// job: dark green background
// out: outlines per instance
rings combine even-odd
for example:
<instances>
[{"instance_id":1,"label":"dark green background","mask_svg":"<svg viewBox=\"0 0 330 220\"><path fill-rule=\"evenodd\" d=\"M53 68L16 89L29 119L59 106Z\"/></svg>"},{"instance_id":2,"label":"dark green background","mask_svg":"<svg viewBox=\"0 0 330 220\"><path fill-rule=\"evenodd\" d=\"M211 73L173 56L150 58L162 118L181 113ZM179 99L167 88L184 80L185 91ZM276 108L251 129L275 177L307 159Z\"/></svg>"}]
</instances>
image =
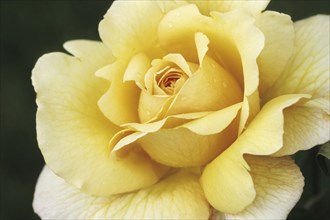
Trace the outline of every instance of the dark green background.
<instances>
[{"instance_id":1,"label":"dark green background","mask_svg":"<svg viewBox=\"0 0 330 220\"><path fill-rule=\"evenodd\" d=\"M32 69L37 59L44 53L55 51L63 51L62 44L66 41L73 39L89 39L98 40L98 23L111 4L111 1L99 0L77 0L65 1L57 0L33 1L1 0L1 91L1 155L0 162L1 186L0 219L39 219L34 213L31 206L34 188L38 176L44 162L41 154L37 146L35 128L35 114L36 110L35 97L30 78ZM302 198L290 215L288 219L326 219L330 214L330 201L329 178L320 171L315 160L316 148L310 151L298 153L295 157L305 176L306 184ZM273 0L267 9L274 10L290 14L295 21L318 13L329 14L329 1L289 1Z\"/></svg>"}]
</instances>

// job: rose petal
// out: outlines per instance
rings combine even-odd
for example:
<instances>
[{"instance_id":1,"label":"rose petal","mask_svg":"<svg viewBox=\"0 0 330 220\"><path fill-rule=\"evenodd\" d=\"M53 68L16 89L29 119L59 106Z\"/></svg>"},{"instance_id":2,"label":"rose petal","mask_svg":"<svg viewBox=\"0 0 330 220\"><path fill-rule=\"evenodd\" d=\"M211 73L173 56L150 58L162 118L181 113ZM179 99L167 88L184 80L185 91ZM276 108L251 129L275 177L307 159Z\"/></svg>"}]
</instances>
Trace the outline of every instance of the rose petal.
<instances>
[{"instance_id":1,"label":"rose petal","mask_svg":"<svg viewBox=\"0 0 330 220\"><path fill-rule=\"evenodd\" d=\"M270 1L271 0L247 0L231 1L221 0L223 1L207 0L188 0L189 3L193 3L197 5L200 11L205 15L209 15L211 11L225 12L232 11L236 9L240 9L242 8L248 10L253 13L258 13L262 11L266 8Z\"/></svg>"},{"instance_id":2,"label":"rose petal","mask_svg":"<svg viewBox=\"0 0 330 220\"><path fill-rule=\"evenodd\" d=\"M138 110L140 122L145 123L156 119L161 117L168 109L174 98L174 97L161 96L157 96L150 94L149 93L145 91L141 91Z\"/></svg>"},{"instance_id":3,"label":"rose petal","mask_svg":"<svg viewBox=\"0 0 330 220\"><path fill-rule=\"evenodd\" d=\"M150 160L148 156L140 152L133 152L122 158L110 157L109 140L120 129L105 118L97 105L97 101L106 90L108 84L106 80L95 77L96 65L90 65L89 59L77 58L60 53L53 53L41 57L33 70L32 79L37 95L38 110L37 115L37 125L38 143L46 162L52 170L71 184L91 194L106 195L134 190L144 187L157 182L164 172L164 167ZM91 49L99 50L99 44L92 48L90 44L80 51L90 51L91 56L96 52ZM100 59L98 64L99 68L106 64L104 59ZM133 168L135 172L131 173ZM134 166L139 163L138 167Z\"/></svg>"},{"instance_id":4,"label":"rose petal","mask_svg":"<svg viewBox=\"0 0 330 220\"><path fill-rule=\"evenodd\" d=\"M187 62L184 57L180 54L168 54L163 58L166 62L167 61L177 64L188 76L192 76L192 72Z\"/></svg>"},{"instance_id":5,"label":"rose petal","mask_svg":"<svg viewBox=\"0 0 330 220\"><path fill-rule=\"evenodd\" d=\"M283 71L285 67L293 53L295 36L293 24L291 20L290 16L276 12L271 11L267 11L258 15L256 20L256 24L261 30L265 36L265 46L257 60L260 72L260 82L259 89L262 94L266 89L270 88Z\"/></svg>"},{"instance_id":6,"label":"rose petal","mask_svg":"<svg viewBox=\"0 0 330 220\"><path fill-rule=\"evenodd\" d=\"M273 155L277 156L290 155L295 153L300 150L307 150L317 145L322 144L330 140L330 115L319 108L304 106L292 106L284 111L284 140L283 147Z\"/></svg>"},{"instance_id":7,"label":"rose petal","mask_svg":"<svg viewBox=\"0 0 330 220\"><path fill-rule=\"evenodd\" d=\"M166 115L173 115L193 112L210 111L215 111L237 103L242 101L242 92L236 80L225 70L213 60L207 56L204 56L203 64L195 74L187 80L175 98Z\"/></svg>"},{"instance_id":8,"label":"rose petal","mask_svg":"<svg viewBox=\"0 0 330 220\"><path fill-rule=\"evenodd\" d=\"M329 25L330 21L328 15L318 15L296 22L294 26L296 34L294 55L293 56L289 63L290 63L271 89L267 93L263 99L264 102L272 98L283 94L304 93L313 95L313 98L325 97L329 97L329 91L330 89L329 84L330 80L329 73L329 63L330 58L329 51L329 40L330 36Z\"/></svg>"},{"instance_id":9,"label":"rose petal","mask_svg":"<svg viewBox=\"0 0 330 220\"><path fill-rule=\"evenodd\" d=\"M208 219L210 212L210 208L204 196L196 175L187 171L183 171L175 173L167 177L157 184L145 189L132 193L107 197L96 197L85 194L77 189L68 184L45 167L40 175L34 196L33 205L34 211L43 219Z\"/></svg>"},{"instance_id":10,"label":"rose petal","mask_svg":"<svg viewBox=\"0 0 330 220\"><path fill-rule=\"evenodd\" d=\"M218 133L225 129L235 118L236 117L238 112L241 108L242 104L238 103L229 107L213 112L209 114L204 117L196 119L190 122L186 123L179 127L189 128L188 129L198 134L203 135L209 135Z\"/></svg>"},{"instance_id":11,"label":"rose petal","mask_svg":"<svg viewBox=\"0 0 330 220\"><path fill-rule=\"evenodd\" d=\"M140 90L136 84L132 81L128 81L124 82L123 79L127 65L127 61L117 60L116 62L109 66L103 69L96 74L103 75L108 74L111 82L110 88L103 95L98 102L98 105L102 112L109 120L117 125L120 125L124 123L135 122L139 122L138 113L138 103L140 94Z\"/></svg>"},{"instance_id":12,"label":"rose petal","mask_svg":"<svg viewBox=\"0 0 330 220\"><path fill-rule=\"evenodd\" d=\"M274 99L265 105L251 123L246 130L232 145L209 164L206 166L201 178L201 184L205 193L206 197L212 206L218 210L225 213L239 213L252 203L255 198L256 194L253 183L252 178L248 172L249 167L243 158L243 154L262 155L268 155L274 153L282 147L283 123L283 109L296 103L303 97L309 97L305 95L286 95Z\"/></svg>"},{"instance_id":13,"label":"rose petal","mask_svg":"<svg viewBox=\"0 0 330 220\"><path fill-rule=\"evenodd\" d=\"M198 62L197 52L191 51L195 44L194 37L196 32L200 32L206 35L210 39L209 49L218 62L232 74L236 77L242 87L243 85L246 97L250 95L258 88L258 68L256 60L260 53L264 45L264 37L261 31L255 25L255 20L253 16L244 10L237 10L226 13L221 13L213 12L211 17L203 16L195 5L187 5L173 10L166 14L159 24L158 35L161 45L170 51L181 53L188 60L194 62Z\"/></svg>"},{"instance_id":14,"label":"rose petal","mask_svg":"<svg viewBox=\"0 0 330 220\"><path fill-rule=\"evenodd\" d=\"M200 32L199 32L195 34L195 40L198 56L198 58L200 66L202 66L202 63L206 54L208 50L209 38L208 40L207 36Z\"/></svg>"},{"instance_id":15,"label":"rose petal","mask_svg":"<svg viewBox=\"0 0 330 220\"><path fill-rule=\"evenodd\" d=\"M115 57L111 54L110 50L101 42L86 40L73 40L67 42L63 45L66 50L76 57L80 58L87 62L91 65L95 65L95 68L99 68L101 63L105 64L109 63L113 63L115 61Z\"/></svg>"},{"instance_id":16,"label":"rose petal","mask_svg":"<svg viewBox=\"0 0 330 220\"><path fill-rule=\"evenodd\" d=\"M244 98L242 106L241 114L240 119L239 129L238 134L240 134L245 130L249 123L250 123L260 110L260 99L258 90L257 90L249 96L245 97Z\"/></svg>"},{"instance_id":17,"label":"rose petal","mask_svg":"<svg viewBox=\"0 0 330 220\"><path fill-rule=\"evenodd\" d=\"M256 199L243 211L236 214L223 214L225 219L232 220L236 219L240 220L257 219L267 219L271 220L276 219L286 219L289 213L299 199L303 190L304 183L304 179L298 167L291 158L287 157L279 158L275 158L255 156L246 156L247 161L251 169L250 173L252 177L256 192ZM215 217L222 214L220 213L216 213Z\"/></svg>"},{"instance_id":18,"label":"rose petal","mask_svg":"<svg viewBox=\"0 0 330 220\"><path fill-rule=\"evenodd\" d=\"M141 52L164 54L163 50L159 46L157 38L157 32L158 24L162 17L170 10L186 3L183 1L170 2L172 1L115 1L110 8L99 25L100 36L102 40L111 50L116 57L128 57L131 55Z\"/></svg>"},{"instance_id":19,"label":"rose petal","mask_svg":"<svg viewBox=\"0 0 330 220\"><path fill-rule=\"evenodd\" d=\"M137 123L132 123L122 125L129 128L127 130L123 130L119 132L114 136L110 142L110 148L116 151L132 143L141 138L149 133L153 133L159 131L161 128L166 129L171 128L175 129L182 128L186 128L195 133L201 135L211 135L216 134L222 131L226 128L232 123L241 107L241 103L213 112L202 112L182 114L180 115L169 116L161 120L154 122L145 124ZM164 154L164 148L160 150L161 152L155 154ZM179 145L183 145L183 149L187 146L182 143ZM157 147L151 151L157 150ZM167 159L162 160L171 160L171 158ZM233 138L227 138L231 140ZM170 149L166 149L167 152ZM178 154L176 157L180 157ZM168 144L168 141L165 142Z\"/></svg>"},{"instance_id":20,"label":"rose petal","mask_svg":"<svg viewBox=\"0 0 330 220\"><path fill-rule=\"evenodd\" d=\"M151 65L151 61L147 55L143 53L138 53L140 54L135 55L130 61L125 72L123 79L124 83L126 81L134 81L138 87L142 90L143 90L147 89L145 87L144 78L147 71L150 67Z\"/></svg>"},{"instance_id":21,"label":"rose petal","mask_svg":"<svg viewBox=\"0 0 330 220\"><path fill-rule=\"evenodd\" d=\"M208 135L199 135L183 126L173 129L162 129L154 133L150 133L144 136L137 141L143 149L147 152L150 157L159 163L174 167L187 167L204 165L212 160L229 146L237 137L237 124L235 120L228 126L219 125L220 128L224 128L219 133ZM199 129L191 125L192 126L187 125L190 129L205 132L206 128L205 122L209 122L209 120L201 120L195 123L198 124L204 124L203 129ZM222 112L222 115L216 115L221 119L216 119L220 121L226 121L222 116L228 116L228 112ZM214 130L219 129L214 127Z\"/></svg>"}]
</instances>

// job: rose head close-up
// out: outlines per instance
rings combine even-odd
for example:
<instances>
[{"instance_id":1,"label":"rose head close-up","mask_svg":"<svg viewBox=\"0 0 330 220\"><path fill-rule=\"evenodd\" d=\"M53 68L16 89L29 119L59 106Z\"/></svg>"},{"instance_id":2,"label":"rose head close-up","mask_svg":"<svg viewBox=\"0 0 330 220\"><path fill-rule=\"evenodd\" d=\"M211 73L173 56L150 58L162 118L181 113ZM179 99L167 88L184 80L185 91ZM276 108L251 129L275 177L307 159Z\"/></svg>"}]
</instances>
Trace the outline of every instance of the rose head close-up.
<instances>
[{"instance_id":1,"label":"rose head close-up","mask_svg":"<svg viewBox=\"0 0 330 220\"><path fill-rule=\"evenodd\" d=\"M36 186L33 203L34 211L43 219L285 219L301 197L304 185L304 177L290 155L327 142L330 138L329 15L316 15L293 23L289 15L267 10L268 0L244 1L187 1L115 1L99 24L100 41L76 40L65 42L64 47L68 53L55 52L44 55L37 62L32 72L32 82L37 95L36 101L38 106L36 118L38 144L46 164L41 173Z\"/></svg>"}]
</instances>

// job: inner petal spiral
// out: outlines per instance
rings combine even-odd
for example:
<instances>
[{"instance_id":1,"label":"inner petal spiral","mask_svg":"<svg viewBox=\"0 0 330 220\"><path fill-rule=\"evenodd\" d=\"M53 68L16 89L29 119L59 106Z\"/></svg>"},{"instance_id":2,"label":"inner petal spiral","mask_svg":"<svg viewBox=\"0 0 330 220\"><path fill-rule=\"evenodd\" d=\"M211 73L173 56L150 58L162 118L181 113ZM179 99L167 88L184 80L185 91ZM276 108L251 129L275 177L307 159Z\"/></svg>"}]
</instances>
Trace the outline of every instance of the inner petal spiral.
<instances>
[{"instance_id":1,"label":"inner petal spiral","mask_svg":"<svg viewBox=\"0 0 330 220\"><path fill-rule=\"evenodd\" d=\"M158 72L157 71L156 79L157 85L168 95L172 95L176 93L182 86L188 77L184 72L184 71L177 67L173 67L167 66L165 68Z\"/></svg>"}]
</instances>

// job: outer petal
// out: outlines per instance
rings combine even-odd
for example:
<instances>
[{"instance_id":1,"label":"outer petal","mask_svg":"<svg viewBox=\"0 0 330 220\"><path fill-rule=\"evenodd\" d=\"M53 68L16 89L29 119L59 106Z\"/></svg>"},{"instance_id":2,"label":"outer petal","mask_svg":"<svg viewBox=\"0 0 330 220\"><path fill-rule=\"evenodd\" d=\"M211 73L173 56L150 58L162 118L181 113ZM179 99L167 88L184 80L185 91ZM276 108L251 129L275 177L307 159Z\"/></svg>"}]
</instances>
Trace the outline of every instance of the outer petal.
<instances>
[{"instance_id":1,"label":"outer petal","mask_svg":"<svg viewBox=\"0 0 330 220\"><path fill-rule=\"evenodd\" d=\"M146 189L131 193L116 196L104 197L96 197L90 196L69 185L62 179L56 176L45 166L39 178L34 196L33 207L35 212L43 219L208 219L210 212L210 207L205 199L201 188L198 182L198 178L195 174L183 171L173 174L165 179L161 182Z\"/></svg>"},{"instance_id":2,"label":"outer petal","mask_svg":"<svg viewBox=\"0 0 330 220\"><path fill-rule=\"evenodd\" d=\"M74 40L66 42L63 46L66 50L75 56L94 66L94 68L99 68L101 63L105 64L114 62L115 61L115 57L111 54L109 49L101 42L86 40Z\"/></svg>"},{"instance_id":3,"label":"outer petal","mask_svg":"<svg viewBox=\"0 0 330 220\"><path fill-rule=\"evenodd\" d=\"M157 35L157 30L158 24L165 13L169 10L185 3L185 1L178 1L174 2L166 1L115 1L110 8L99 25L99 30L101 38L106 45L108 45L111 50L116 57L127 56L145 51L146 52L153 48L157 51L162 51L158 44Z\"/></svg>"},{"instance_id":4,"label":"outer petal","mask_svg":"<svg viewBox=\"0 0 330 220\"><path fill-rule=\"evenodd\" d=\"M299 150L305 150L329 140L329 110L330 102L329 97L330 95L329 90L330 76L329 70L330 66L329 43L330 34L329 23L329 16L319 15L295 23L296 37L295 52L290 64L274 85L266 94L264 101L281 94L294 93L307 93L313 95L313 99L307 103L299 107L297 106L290 108L285 111L285 125L284 146L280 151L275 154L276 156L292 154Z\"/></svg>"},{"instance_id":5,"label":"outer petal","mask_svg":"<svg viewBox=\"0 0 330 220\"><path fill-rule=\"evenodd\" d=\"M248 206L245 210L237 214L223 214L224 218L219 219L236 219L240 220L249 219L267 219L271 220L278 219L286 219L289 213L299 199L303 190L304 179L298 167L291 158L287 157L278 158L274 158L254 156L247 156L246 159L251 168L250 174L251 174L254 184L256 192L256 197L252 204ZM219 212L215 217L220 214Z\"/></svg>"},{"instance_id":6,"label":"outer petal","mask_svg":"<svg viewBox=\"0 0 330 220\"><path fill-rule=\"evenodd\" d=\"M262 11L266 8L270 1L271 0L245 0L235 1L221 0L217 1L213 0L190 0L187 2L191 3L195 3L203 14L208 15L213 11L224 12L233 11L231 10L240 9L246 9L254 13L257 13Z\"/></svg>"},{"instance_id":7,"label":"outer petal","mask_svg":"<svg viewBox=\"0 0 330 220\"><path fill-rule=\"evenodd\" d=\"M248 165L243 158L243 154L262 155L268 155L274 153L282 147L283 124L283 110L299 101L303 97L307 97L302 95L288 95L279 97L267 103L250 124L247 129L232 145L209 164L206 167L201 178L201 183L208 201L218 210L225 213L239 213L252 203L256 195L252 179L247 170L249 169Z\"/></svg>"},{"instance_id":8,"label":"outer petal","mask_svg":"<svg viewBox=\"0 0 330 220\"><path fill-rule=\"evenodd\" d=\"M330 83L329 71L330 55L329 41L330 35L329 22L330 24L329 16L323 15L316 16L299 21L294 24L296 34L295 47L295 51L293 56L289 63L290 63L271 89L270 88L263 99L264 102L272 98L283 94L304 93L313 95L313 98L325 97L329 97Z\"/></svg>"},{"instance_id":9,"label":"outer petal","mask_svg":"<svg viewBox=\"0 0 330 220\"><path fill-rule=\"evenodd\" d=\"M37 115L37 125L38 143L46 162L52 170L68 182L89 193L102 195L138 189L156 182L164 172L163 167L151 162L148 156L143 153L134 151L122 158L109 157L111 150L108 145L111 138L119 129L105 118L97 106L97 101L106 90L107 84L105 80L95 77L96 66L102 67L107 59L100 59L98 65L95 64L97 59L93 61L95 65L90 65L90 59L84 57L87 51L94 55L99 48L99 43L94 46L88 44L80 50L84 56L77 58L60 53L48 54L39 59L33 71L32 79L37 95L38 110ZM138 167L134 165L140 163Z\"/></svg>"},{"instance_id":10,"label":"outer petal","mask_svg":"<svg viewBox=\"0 0 330 220\"><path fill-rule=\"evenodd\" d=\"M306 150L311 148L317 145L322 144L330 140L330 115L321 109L320 108L310 107L302 105L303 106L293 106L285 110L284 113L285 120L284 121L284 140L283 147L273 155L277 156L290 155L295 153L300 150Z\"/></svg>"},{"instance_id":11,"label":"outer petal","mask_svg":"<svg viewBox=\"0 0 330 220\"><path fill-rule=\"evenodd\" d=\"M294 36L295 38L293 23L291 20L290 16L276 12L267 11L257 16L256 25L261 29L265 36L265 46L257 60L260 72L260 82L259 89L262 94L267 88L272 86L273 84L283 71L285 67L293 53L294 47Z\"/></svg>"}]
</instances>

